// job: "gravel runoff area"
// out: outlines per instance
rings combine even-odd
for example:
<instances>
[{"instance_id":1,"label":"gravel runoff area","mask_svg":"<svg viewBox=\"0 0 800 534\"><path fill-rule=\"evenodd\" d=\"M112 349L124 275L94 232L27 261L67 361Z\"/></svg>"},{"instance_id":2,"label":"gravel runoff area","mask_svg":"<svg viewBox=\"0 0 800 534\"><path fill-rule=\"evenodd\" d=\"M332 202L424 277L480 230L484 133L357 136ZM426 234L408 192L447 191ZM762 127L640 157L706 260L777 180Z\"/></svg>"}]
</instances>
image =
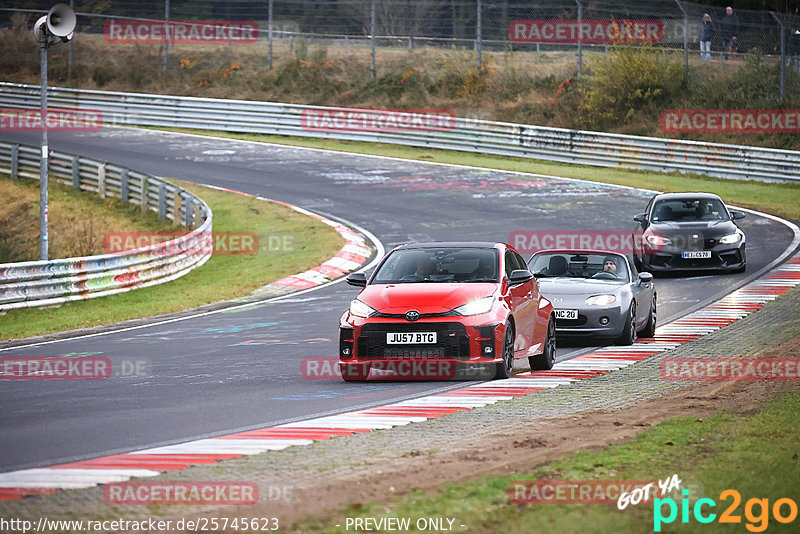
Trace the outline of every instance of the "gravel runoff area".
<instances>
[{"instance_id":1,"label":"gravel runoff area","mask_svg":"<svg viewBox=\"0 0 800 534\"><path fill-rule=\"evenodd\" d=\"M221 481L254 482L259 485L260 502L252 506L225 507L199 506L110 506L105 504L102 486L88 489L60 491L52 495L31 496L17 501L0 502L0 516L35 519L40 517L76 519L125 518L133 520L150 517L173 519L217 516L280 517L282 531L292 520L326 509L375 499L375 492L369 490L370 484L382 486L384 499L395 492L391 476L414 464L417 471L425 469L425 460L459 449L460 444L472 443L471 456L454 455L452 461L458 463L459 459L481 461L480 441L495 444L498 438L513 439L511 453L524 455L547 442L543 429L571 427L571 437L559 437L573 442L569 450L606 445L612 440L631 437L657 421L642 422L646 414L635 425L638 429L621 429L618 436L592 443L591 418L611 415L614 426L622 427L630 408L645 403L664 405L661 397L676 399L696 399L698 412L710 407L703 402L714 396L695 396L686 389L704 387L696 382L666 381L660 378L659 362L665 358L752 356L779 345L800 334L797 312L800 308L800 285L750 315L714 333L611 373L472 410L395 428L316 442L310 446L294 447L163 474L146 481ZM547 459L553 459L568 451L555 447ZM433 479L419 485L433 488L445 480ZM398 493L417 486L404 487L398 477ZM783 386L797 389L797 383L773 383ZM360 482L352 486L335 482L348 480ZM468 469L461 479L480 472ZM510 468L514 462L498 466ZM628 418L625 426L634 426Z\"/></svg>"}]
</instances>

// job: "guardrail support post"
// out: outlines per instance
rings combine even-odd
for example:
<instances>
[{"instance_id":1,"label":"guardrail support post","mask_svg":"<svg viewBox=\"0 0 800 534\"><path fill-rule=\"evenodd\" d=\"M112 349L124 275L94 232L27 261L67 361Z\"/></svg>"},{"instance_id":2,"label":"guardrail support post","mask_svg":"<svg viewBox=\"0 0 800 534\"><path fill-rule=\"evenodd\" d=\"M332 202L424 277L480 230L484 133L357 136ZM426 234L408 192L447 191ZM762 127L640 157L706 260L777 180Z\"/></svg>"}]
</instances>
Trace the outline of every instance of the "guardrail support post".
<instances>
[{"instance_id":1,"label":"guardrail support post","mask_svg":"<svg viewBox=\"0 0 800 534\"><path fill-rule=\"evenodd\" d=\"M185 202L184 215L184 225L187 229L191 227L193 218L192 217L193 212L192 212L194 204L191 197L187 197Z\"/></svg>"},{"instance_id":2,"label":"guardrail support post","mask_svg":"<svg viewBox=\"0 0 800 534\"><path fill-rule=\"evenodd\" d=\"M73 189L80 189L80 161L78 156L73 156L71 162L71 171L72 185Z\"/></svg>"},{"instance_id":3,"label":"guardrail support post","mask_svg":"<svg viewBox=\"0 0 800 534\"><path fill-rule=\"evenodd\" d=\"M173 227L178 226L180 222L181 195L179 191L175 191L173 194L173 211L172 215Z\"/></svg>"},{"instance_id":4,"label":"guardrail support post","mask_svg":"<svg viewBox=\"0 0 800 534\"><path fill-rule=\"evenodd\" d=\"M148 196L149 182L147 177L143 176L141 179L141 212L143 213L147 211L148 207Z\"/></svg>"},{"instance_id":5,"label":"guardrail support post","mask_svg":"<svg viewBox=\"0 0 800 534\"><path fill-rule=\"evenodd\" d=\"M193 215L193 219L192 223L195 228L201 225L201 206L199 203L195 203L194 206Z\"/></svg>"},{"instance_id":6,"label":"guardrail support post","mask_svg":"<svg viewBox=\"0 0 800 534\"><path fill-rule=\"evenodd\" d=\"M11 148L11 179L18 179L19 152L19 145L13 145Z\"/></svg>"},{"instance_id":7,"label":"guardrail support post","mask_svg":"<svg viewBox=\"0 0 800 534\"><path fill-rule=\"evenodd\" d=\"M165 187L164 183L160 183L158 189L158 216L159 220L164 221L166 217L166 194Z\"/></svg>"},{"instance_id":8,"label":"guardrail support post","mask_svg":"<svg viewBox=\"0 0 800 534\"><path fill-rule=\"evenodd\" d=\"M123 203L127 203L129 200L129 177L128 170L124 169L120 174L121 186L121 194L120 198Z\"/></svg>"},{"instance_id":9,"label":"guardrail support post","mask_svg":"<svg viewBox=\"0 0 800 534\"><path fill-rule=\"evenodd\" d=\"M106 179L106 165L107 164L103 163L98 166L98 194L101 199L105 199Z\"/></svg>"}]
</instances>

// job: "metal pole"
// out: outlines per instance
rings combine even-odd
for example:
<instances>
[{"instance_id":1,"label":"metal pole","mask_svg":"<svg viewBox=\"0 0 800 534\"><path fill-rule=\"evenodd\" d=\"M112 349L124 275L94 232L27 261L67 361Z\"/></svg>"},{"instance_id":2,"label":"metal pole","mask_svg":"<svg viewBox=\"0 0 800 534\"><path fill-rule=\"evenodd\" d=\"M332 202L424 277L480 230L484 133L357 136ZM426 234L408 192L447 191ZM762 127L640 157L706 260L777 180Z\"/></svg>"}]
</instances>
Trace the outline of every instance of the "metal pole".
<instances>
[{"instance_id":1,"label":"metal pole","mask_svg":"<svg viewBox=\"0 0 800 534\"><path fill-rule=\"evenodd\" d=\"M268 9L268 17L269 21L268 32L268 66L269 70L273 70L273 0L269 0Z\"/></svg>"},{"instance_id":2,"label":"metal pole","mask_svg":"<svg viewBox=\"0 0 800 534\"><path fill-rule=\"evenodd\" d=\"M688 80L688 60L689 56L688 43L688 12L684 9L680 0L675 0L676 3L683 15L684 20L683 29L683 36L684 44L683 42L684 54L684 81L687 82Z\"/></svg>"},{"instance_id":3,"label":"metal pole","mask_svg":"<svg viewBox=\"0 0 800 534\"><path fill-rule=\"evenodd\" d=\"M477 66L479 71L482 67L482 0L477 0L477 29L476 34Z\"/></svg>"},{"instance_id":4,"label":"metal pole","mask_svg":"<svg viewBox=\"0 0 800 534\"><path fill-rule=\"evenodd\" d=\"M785 40L786 42L785 33L785 27L783 22L776 12L770 11L770 13L777 22L779 24L781 37L780 40L781 51L780 60L780 98L783 103L785 96L785 78L786 74L785 69L786 65L785 48Z\"/></svg>"},{"instance_id":5,"label":"metal pole","mask_svg":"<svg viewBox=\"0 0 800 534\"><path fill-rule=\"evenodd\" d=\"M372 77L375 78L376 76L375 40L376 22L376 0L371 0L371 65L371 69Z\"/></svg>"},{"instance_id":6,"label":"metal pole","mask_svg":"<svg viewBox=\"0 0 800 534\"><path fill-rule=\"evenodd\" d=\"M580 78L582 74L582 14L583 6L580 0L575 0L578 8L578 41L577 45L578 47L577 53L578 57L577 72L577 77Z\"/></svg>"},{"instance_id":7,"label":"metal pole","mask_svg":"<svg viewBox=\"0 0 800 534\"><path fill-rule=\"evenodd\" d=\"M48 169L49 153L47 127L47 54L48 40L46 38L40 41L41 99L41 119L42 133L41 137L40 184L40 260L48 260L48 246L49 242L48 227Z\"/></svg>"},{"instance_id":8,"label":"metal pole","mask_svg":"<svg viewBox=\"0 0 800 534\"><path fill-rule=\"evenodd\" d=\"M168 59L169 39L169 20L170 4L170 0L165 0L165 32L164 49L163 72L166 76L167 70Z\"/></svg>"},{"instance_id":9,"label":"metal pole","mask_svg":"<svg viewBox=\"0 0 800 534\"><path fill-rule=\"evenodd\" d=\"M74 42L71 38L69 42L68 61L68 66L67 79L71 81L71 77L73 62L73 46ZM70 0L69 4L70 8L74 10L74 0Z\"/></svg>"}]
</instances>

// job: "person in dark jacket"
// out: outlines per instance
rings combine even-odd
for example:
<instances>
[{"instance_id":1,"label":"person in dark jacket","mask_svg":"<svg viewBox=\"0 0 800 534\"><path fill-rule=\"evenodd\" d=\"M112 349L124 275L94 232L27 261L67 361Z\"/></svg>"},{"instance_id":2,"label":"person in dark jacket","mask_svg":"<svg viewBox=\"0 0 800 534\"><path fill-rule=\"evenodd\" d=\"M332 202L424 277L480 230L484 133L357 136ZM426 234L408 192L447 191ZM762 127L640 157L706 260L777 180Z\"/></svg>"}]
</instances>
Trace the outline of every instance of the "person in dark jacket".
<instances>
[{"instance_id":1,"label":"person in dark jacket","mask_svg":"<svg viewBox=\"0 0 800 534\"><path fill-rule=\"evenodd\" d=\"M787 51L788 63L791 68L793 63L795 70L800 73L800 28L795 28L790 37L788 43Z\"/></svg>"},{"instance_id":2,"label":"person in dark jacket","mask_svg":"<svg viewBox=\"0 0 800 534\"><path fill-rule=\"evenodd\" d=\"M740 30L740 24L738 16L733 13L733 8L729 6L726 9L726 15L721 22L721 27L722 47L725 52L724 59L728 60L728 50L735 52L737 48L738 43L737 43Z\"/></svg>"},{"instance_id":3,"label":"person in dark jacket","mask_svg":"<svg viewBox=\"0 0 800 534\"><path fill-rule=\"evenodd\" d=\"M697 37L695 39L695 43L699 38L700 44L700 49L701 59L706 60L711 60L711 43L715 35L716 31L715 27L709 14L704 14L699 28Z\"/></svg>"}]
</instances>

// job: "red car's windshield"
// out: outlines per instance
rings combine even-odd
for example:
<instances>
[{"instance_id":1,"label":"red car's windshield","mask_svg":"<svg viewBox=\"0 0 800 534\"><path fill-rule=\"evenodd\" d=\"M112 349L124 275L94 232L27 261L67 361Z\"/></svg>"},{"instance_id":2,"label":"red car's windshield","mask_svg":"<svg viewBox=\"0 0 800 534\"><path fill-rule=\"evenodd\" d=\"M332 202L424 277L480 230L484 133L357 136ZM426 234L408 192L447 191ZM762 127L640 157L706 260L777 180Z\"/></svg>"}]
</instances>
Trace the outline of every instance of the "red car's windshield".
<instances>
[{"instance_id":1,"label":"red car's windshield","mask_svg":"<svg viewBox=\"0 0 800 534\"><path fill-rule=\"evenodd\" d=\"M403 248L392 252L380 266L371 280L372 284L431 282L498 282L499 255L495 248Z\"/></svg>"}]
</instances>

